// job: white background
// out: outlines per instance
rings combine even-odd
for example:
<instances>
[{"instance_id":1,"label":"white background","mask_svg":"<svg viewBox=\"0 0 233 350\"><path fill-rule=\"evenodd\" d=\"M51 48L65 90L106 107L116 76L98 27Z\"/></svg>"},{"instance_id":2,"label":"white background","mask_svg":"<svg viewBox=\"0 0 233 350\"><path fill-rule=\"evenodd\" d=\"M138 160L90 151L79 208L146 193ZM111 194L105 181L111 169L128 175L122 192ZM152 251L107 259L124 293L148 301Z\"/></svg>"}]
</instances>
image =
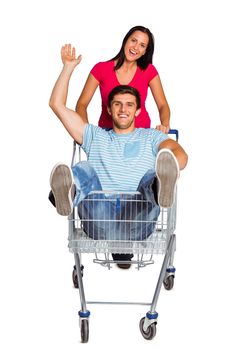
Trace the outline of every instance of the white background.
<instances>
[{"instance_id":1,"label":"white background","mask_svg":"<svg viewBox=\"0 0 233 350\"><path fill-rule=\"evenodd\" d=\"M90 349L125 348L141 346L145 349L163 349L232 348L231 322L232 310L232 273L231 269L232 239L232 150L231 140L232 98L232 13L229 1L187 1L183 0L171 1L103 1L31 1L27 0L9 1L0 4L1 48L0 82L1 86L1 124L0 131L1 153L1 201L0 288L1 349L76 349L81 346ZM90 306L90 339L88 344L81 345L78 323L79 299L77 291L72 288L71 275L74 257L67 250L67 220L58 216L47 200L51 167L58 161L70 162L72 143L71 139L48 107L48 102L51 90L61 68L60 46L70 41L84 57L72 79L68 104L73 108L89 71L96 62L110 59L119 51L123 37L129 29L136 25L148 26L155 36L154 63L160 74L171 110L172 126L180 129L180 142L189 153L189 164L181 176L179 185L177 233L177 249L175 260L177 271L174 290L170 292L162 290L158 304L159 322L155 339L149 342L143 339L138 328L138 321L149 311L147 307ZM108 300L117 295L118 299L150 301L157 281L153 268L157 271L161 260L159 256L156 266L139 271L133 270L123 271L113 268L110 272L93 264L90 257L86 257L84 284L85 282L87 298ZM100 111L100 100L97 92L89 110L91 123L97 123ZM148 97L148 107L154 124L158 123L158 115L153 101Z\"/></svg>"}]
</instances>

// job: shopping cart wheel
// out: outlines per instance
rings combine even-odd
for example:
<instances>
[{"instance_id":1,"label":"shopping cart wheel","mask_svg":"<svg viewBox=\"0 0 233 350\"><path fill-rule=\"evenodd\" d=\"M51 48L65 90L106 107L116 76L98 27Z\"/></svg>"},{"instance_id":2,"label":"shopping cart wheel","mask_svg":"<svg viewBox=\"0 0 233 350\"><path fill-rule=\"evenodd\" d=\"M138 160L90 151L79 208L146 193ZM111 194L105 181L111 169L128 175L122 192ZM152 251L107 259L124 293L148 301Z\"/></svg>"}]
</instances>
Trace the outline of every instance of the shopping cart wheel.
<instances>
[{"instance_id":1,"label":"shopping cart wheel","mask_svg":"<svg viewBox=\"0 0 233 350\"><path fill-rule=\"evenodd\" d=\"M156 322L155 322L148 326L147 331L144 330L143 327L145 321L145 317L143 317L140 321L139 325L140 329L141 332L144 338L148 340L152 340L155 337L156 333Z\"/></svg>"},{"instance_id":2,"label":"shopping cart wheel","mask_svg":"<svg viewBox=\"0 0 233 350\"><path fill-rule=\"evenodd\" d=\"M79 288L78 281L77 273L76 268L76 267L74 264L72 275L72 277L74 288ZM85 266L81 265L81 270L82 276L83 278L83 271L84 267Z\"/></svg>"},{"instance_id":3,"label":"shopping cart wheel","mask_svg":"<svg viewBox=\"0 0 233 350\"><path fill-rule=\"evenodd\" d=\"M165 289L167 290L171 290L173 288L174 284L174 275L170 275L164 279L163 284Z\"/></svg>"},{"instance_id":4,"label":"shopping cart wheel","mask_svg":"<svg viewBox=\"0 0 233 350\"><path fill-rule=\"evenodd\" d=\"M88 319L81 319L81 323L80 328L81 326L81 339L82 343L87 343L89 338L89 324Z\"/></svg>"}]
</instances>

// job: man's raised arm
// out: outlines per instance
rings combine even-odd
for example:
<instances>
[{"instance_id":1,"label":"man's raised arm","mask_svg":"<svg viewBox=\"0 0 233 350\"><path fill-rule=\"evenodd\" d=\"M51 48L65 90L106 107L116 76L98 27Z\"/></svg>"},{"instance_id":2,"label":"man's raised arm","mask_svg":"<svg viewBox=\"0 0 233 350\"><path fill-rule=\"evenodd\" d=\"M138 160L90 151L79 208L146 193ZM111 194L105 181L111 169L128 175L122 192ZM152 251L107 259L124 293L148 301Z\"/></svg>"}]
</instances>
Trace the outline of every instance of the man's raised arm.
<instances>
[{"instance_id":1,"label":"man's raised arm","mask_svg":"<svg viewBox=\"0 0 233 350\"><path fill-rule=\"evenodd\" d=\"M86 123L85 124L79 114L72 110L66 107L66 103L67 99L69 83L71 76L75 68L81 61L81 56L76 57L75 48L71 48L71 44L69 44L62 47L61 52L61 56L63 64L63 68L56 82L54 87L50 98L49 105L53 111L57 116L71 136L77 143L82 144L83 142L83 134Z\"/></svg>"}]
</instances>

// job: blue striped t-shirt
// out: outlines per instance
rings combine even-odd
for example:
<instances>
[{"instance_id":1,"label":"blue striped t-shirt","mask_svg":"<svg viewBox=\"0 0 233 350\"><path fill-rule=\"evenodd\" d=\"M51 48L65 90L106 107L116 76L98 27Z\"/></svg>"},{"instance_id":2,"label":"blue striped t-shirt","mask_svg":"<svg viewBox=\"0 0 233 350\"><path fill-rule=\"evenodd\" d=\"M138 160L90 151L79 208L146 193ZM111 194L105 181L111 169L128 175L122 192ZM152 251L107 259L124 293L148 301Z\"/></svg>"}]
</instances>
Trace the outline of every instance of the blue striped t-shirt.
<instances>
[{"instance_id":1,"label":"blue striped t-shirt","mask_svg":"<svg viewBox=\"0 0 233 350\"><path fill-rule=\"evenodd\" d=\"M113 130L107 131L99 127L87 123L84 132L82 148L85 152L88 160L95 170L99 178L103 190L120 191L136 191L140 181L145 173L150 169L154 169L155 165L155 159L158 152L158 147L160 143L168 138L168 136L161 132L155 129L136 128L133 132L126 134L116 134Z\"/></svg>"}]
</instances>

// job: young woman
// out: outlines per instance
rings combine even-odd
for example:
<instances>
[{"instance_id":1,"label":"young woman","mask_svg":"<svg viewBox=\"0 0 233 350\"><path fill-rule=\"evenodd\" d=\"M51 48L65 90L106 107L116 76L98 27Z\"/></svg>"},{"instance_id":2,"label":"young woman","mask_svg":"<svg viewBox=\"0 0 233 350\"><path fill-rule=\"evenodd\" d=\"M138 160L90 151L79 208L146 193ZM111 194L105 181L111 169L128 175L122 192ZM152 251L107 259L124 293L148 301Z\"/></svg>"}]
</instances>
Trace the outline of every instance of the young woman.
<instances>
[{"instance_id":1,"label":"young woman","mask_svg":"<svg viewBox=\"0 0 233 350\"><path fill-rule=\"evenodd\" d=\"M154 48L154 39L150 30L142 26L137 26L130 29L123 40L121 49L117 55L109 61L97 63L92 69L88 77L82 92L78 100L76 107L76 111L82 116L84 121L88 121L87 112L87 108L98 86L99 86L102 100L102 110L98 125L105 128L112 128L112 122L111 117L108 113L107 108L107 98L110 91L117 85L129 85L135 88L139 91L141 98L141 112L136 119L136 127L147 128L151 127L151 121L145 105L149 86L159 111L160 123L156 128L166 133L170 130L170 111L163 89L159 75L156 69L152 63Z\"/></svg>"}]
</instances>

